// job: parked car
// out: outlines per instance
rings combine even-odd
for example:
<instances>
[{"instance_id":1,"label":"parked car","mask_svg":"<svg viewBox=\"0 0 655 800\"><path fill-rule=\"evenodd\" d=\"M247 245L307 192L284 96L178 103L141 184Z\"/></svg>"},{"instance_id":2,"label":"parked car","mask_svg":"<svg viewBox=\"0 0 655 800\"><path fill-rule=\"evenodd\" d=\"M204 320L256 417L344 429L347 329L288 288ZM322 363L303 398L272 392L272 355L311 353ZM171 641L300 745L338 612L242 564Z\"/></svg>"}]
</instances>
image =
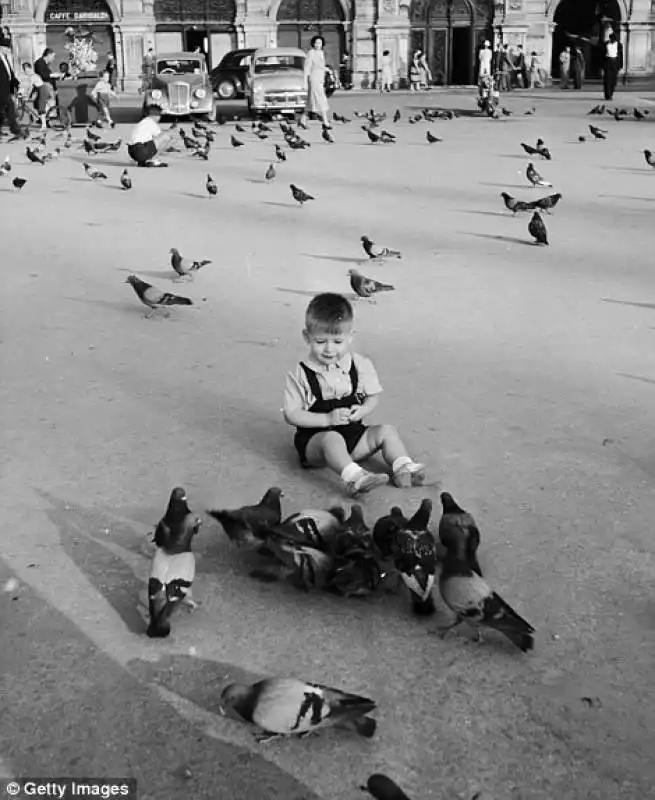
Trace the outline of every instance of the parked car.
<instances>
[{"instance_id":1,"label":"parked car","mask_svg":"<svg viewBox=\"0 0 655 800\"><path fill-rule=\"evenodd\" d=\"M214 105L213 95L205 58L202 53L176 52L157 56L154 66L154 73L144 94L144 113L147 106L153 103L161 106L163 115L177 116L192 115L201 115L207 118L213 115Z\"/></svg>"},{"instance_id":2,"label":"parked car","mask_svg":"<svg viewBox=\"0 0 655 800\"><path fill-rule=\"evenodd\" d=\"M294 114L304 109L307 101L307 86L304 74L305 52L297 48L284 47L280 48L259 48L251 57L246 93L249 111L255 115L266 113Z\"/></svg>"},{"instance_id":3,"label":"parked car","mask_svg":"<svg viewBox=\"0 0 655 800\"><path fill-rule=\"evenodd\" d=\"M251 59L256 48L248 48L231 51L226 54L218 65L210 73L212 88L220 100L229 100L244 96Z\"/></svg>"}]
</instances>

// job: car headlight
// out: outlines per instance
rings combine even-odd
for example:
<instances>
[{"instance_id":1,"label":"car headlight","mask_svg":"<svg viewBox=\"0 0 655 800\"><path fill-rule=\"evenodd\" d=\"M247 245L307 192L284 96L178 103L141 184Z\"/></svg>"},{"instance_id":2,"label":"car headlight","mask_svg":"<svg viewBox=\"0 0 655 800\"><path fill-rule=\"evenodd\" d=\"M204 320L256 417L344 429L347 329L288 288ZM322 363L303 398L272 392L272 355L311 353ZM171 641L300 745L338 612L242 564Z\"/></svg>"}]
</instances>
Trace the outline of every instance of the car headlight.
<instances>
[{"instance_id":1,"label":"car headlight","mask_svg":"<svg viewBox=\"0 0 655 800\"><path fill-rule=\"evenodd\" d=\"M161 91L156 89L151 92L151 96L153 100L157 100L161 99L162 95Z\"/></svg>"},{"instance_id":2,"label":"car headlight","mask_svg":"<svg viewBox=\"0 0 655 800\"><path fill-rule=\"evenodd\" d=\"M203 88L197 88L194 93L197 98L201 99L205 97L206 95L206 90Z\"/></svg>"}]
</instances>

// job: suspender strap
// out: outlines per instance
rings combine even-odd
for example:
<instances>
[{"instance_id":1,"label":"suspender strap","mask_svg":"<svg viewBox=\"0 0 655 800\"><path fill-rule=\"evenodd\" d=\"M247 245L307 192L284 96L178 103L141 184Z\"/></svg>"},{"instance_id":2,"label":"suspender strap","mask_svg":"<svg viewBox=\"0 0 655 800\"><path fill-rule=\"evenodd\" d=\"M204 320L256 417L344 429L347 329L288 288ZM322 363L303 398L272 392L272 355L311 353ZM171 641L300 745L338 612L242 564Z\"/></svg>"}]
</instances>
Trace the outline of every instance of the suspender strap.
<instances>
[{"instance_id":1,"label":"suspender strap","mask_svg":"<svg viewBox=\"0 0 655 800\"><path fill-rule=\"evenodd\" d=\"M354 358L351 358L351 366L349 371L349 375L351 382L352 388L351 390L353 395L357 395L358 383L358 373L357 369L355 365Z\"/></svg>"},{"instance_id":2,"label":"suspender strap","mask_svg":"<svg viewBox=\"0 0 655 800\"><path fill-rule=\"evenodd\" d=\"M304 363L300 361L300 364L305 374L311 391L316 401L322 401L323 397L319 382L316 373L312 370Z\"/></svg>"}]
</instances>

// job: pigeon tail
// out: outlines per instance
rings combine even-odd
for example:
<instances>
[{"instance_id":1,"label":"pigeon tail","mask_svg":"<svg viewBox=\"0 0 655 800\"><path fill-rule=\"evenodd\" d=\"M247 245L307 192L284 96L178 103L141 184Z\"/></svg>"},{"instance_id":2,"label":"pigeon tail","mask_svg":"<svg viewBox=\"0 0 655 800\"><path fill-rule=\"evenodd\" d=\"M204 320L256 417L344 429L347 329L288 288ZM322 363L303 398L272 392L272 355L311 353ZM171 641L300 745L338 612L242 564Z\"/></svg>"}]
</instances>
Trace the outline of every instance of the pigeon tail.
<instances>
[{"instance_id":1,"label":"pigeon tail","mask_svg":"<svg viewBox=\"0 0 655 800\"><path fill-rule=\"evenodd\" d=\"M412 593L412 612L417 616L433 616L436 612L436 606L431 592L425 600L424 600L417 596L416 594Z\"/></svg>"},{"instance_id":2,"label":"pigeon tail","mask_svg":"<svg viewBox=\"0 0 655 800\"><path fill-rule=\"evenodd\" d=\"M375 719L365 716L355 721L355 726L358 733L367 738L372 738L374 735L377 727L377 723Z\"/></svg>"}]
</instances>

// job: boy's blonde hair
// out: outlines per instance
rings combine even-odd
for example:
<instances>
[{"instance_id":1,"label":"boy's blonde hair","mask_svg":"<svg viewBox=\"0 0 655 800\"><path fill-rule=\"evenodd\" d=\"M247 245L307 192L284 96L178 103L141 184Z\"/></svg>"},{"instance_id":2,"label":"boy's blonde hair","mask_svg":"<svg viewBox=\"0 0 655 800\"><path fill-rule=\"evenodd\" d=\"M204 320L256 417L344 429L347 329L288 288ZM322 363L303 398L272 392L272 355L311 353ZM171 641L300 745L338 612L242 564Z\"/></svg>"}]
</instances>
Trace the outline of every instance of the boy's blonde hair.
<instances>
[{"instance_id":1,"label":"boy's blonde hair","mask_svg":"<svg viewBox=\"0 0 655 800\"><path fill-rule=\"evenodd\" d=\"M315 296L310 302L305 312L305 328L308 333L313 333L319 331L335 335L343 332L344 328L352 325L354 315L351 303L342 295L334 293L323 293Z\"/></svg>"}]
</instances>

